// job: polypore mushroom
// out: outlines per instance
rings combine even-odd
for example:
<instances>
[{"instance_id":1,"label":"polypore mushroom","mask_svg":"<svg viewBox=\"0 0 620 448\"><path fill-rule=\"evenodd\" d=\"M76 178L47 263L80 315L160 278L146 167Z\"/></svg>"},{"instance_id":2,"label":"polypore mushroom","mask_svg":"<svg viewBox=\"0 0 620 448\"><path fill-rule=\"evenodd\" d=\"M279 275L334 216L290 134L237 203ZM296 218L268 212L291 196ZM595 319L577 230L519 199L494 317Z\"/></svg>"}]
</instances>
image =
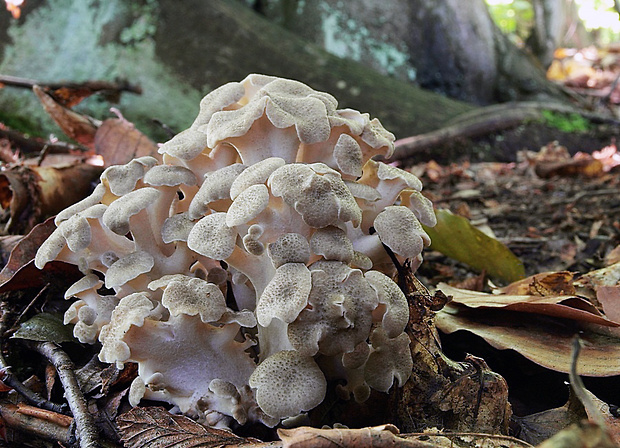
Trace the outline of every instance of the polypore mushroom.
<instances>
[{"instance_id":1,"label":"polypore mushroom","mask_svg":"<svg viewBox=\"0 0 620 448\"><path fill-rule=\"evenodd\" d=\"M195 123L161 146L162 161L147 156L106 170L91 196L60 213L55 220L57 228L38 250L34 264L40 268L53 259L77 264L85 276L67 291L67 298L76 298L65 314L65 321L75 324L74 334L83 342L101 341L100 360L117 364L138 363L138 374L129 391L129 403L136 405L144 398L170 402L174 409L216 426L259 421L269 426L315 408L325 397L328 381L337 383L339 390L361 402L368 398L371 388L384 392L409 378L412 360L405 328L409 317L406 296L389 277L395 269L389 251L418 265L422 248L430 242L420 223L433 226L435 219L431 204L420 192L422 185L412 173L371 159L376 155L390 157L395 139L377 120L351 109L338 109L335 98L296 81L251 74L243 82L226 84L204 97Z\"/></svg>"}]
</instances>

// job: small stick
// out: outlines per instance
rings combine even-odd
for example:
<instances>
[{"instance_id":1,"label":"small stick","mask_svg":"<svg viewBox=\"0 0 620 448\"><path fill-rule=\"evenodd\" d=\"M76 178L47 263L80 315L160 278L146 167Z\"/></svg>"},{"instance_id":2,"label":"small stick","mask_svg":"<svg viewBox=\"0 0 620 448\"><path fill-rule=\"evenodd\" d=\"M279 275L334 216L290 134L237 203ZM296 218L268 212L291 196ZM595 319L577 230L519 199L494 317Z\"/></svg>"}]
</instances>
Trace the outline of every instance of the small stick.
<instances>
[{"instance_id":1,"label":"small stick","mask_svg":"<svg viewBox=\"0 0 620 448\"><path fill-rule=\"evenodd\" d=\"M52 342L42 342L34 344L35 349L49 360L55 367L65 391L65 396L73 414L76 427L77 436L80 448L97 448L101 447L98 436L98 432L93 417L89 412L87 402L79 387L75 373L75 367L73 363L66 353L56 344Z\"/></svg>"}]
</instances>

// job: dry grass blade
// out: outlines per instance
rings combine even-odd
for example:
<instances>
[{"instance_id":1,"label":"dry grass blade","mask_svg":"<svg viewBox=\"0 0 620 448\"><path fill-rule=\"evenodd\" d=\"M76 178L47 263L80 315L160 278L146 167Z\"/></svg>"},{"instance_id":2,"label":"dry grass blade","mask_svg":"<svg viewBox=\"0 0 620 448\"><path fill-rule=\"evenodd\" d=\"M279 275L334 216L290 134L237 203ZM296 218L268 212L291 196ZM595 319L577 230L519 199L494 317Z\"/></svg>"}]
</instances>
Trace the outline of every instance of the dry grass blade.
<instances>
[{"instance_id":1,"label":"dry grass blade","mask_svg":"<svg viewBox=\"0 0 620 448\"><path fill-rule=\"evenodd\" d=\"M207 428L186 417L173 415L161 407L148 407L146 408L135 408L117 418L117 423L125 448L132 448L148 447L153 448L166 448L174 446L175 448L212 447L219 447L244 445L248 443L246 439L239 437L228 431L214 428Z\"/></svg>"}]
</instances>

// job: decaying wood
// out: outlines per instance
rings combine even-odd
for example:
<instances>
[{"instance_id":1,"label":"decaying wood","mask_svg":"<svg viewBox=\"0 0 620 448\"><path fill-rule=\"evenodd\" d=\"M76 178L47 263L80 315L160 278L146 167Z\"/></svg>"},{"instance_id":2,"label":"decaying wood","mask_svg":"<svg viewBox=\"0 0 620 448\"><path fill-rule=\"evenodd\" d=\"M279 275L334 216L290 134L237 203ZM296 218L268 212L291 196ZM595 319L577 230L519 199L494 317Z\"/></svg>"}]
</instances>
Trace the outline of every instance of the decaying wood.
<instances>
[{"instance_id":1,"label":"decaying wood","mask_svg":"<svg viewBox=\"0 0 620 448\"><path fill-rule=\"evenodd\" d=\"M482 359L470 355L462 362L455 362L447 357L442 351L434 321L434 314L448 302L449 298L438 290L433 297L405 266L399 268L399 284L404 285L404 290L409 302L410 312L410 319L406 329L411 339L411 353L414 361L412 375L402 389L394 389L390 396L396 425L404 432L415 432L425 428L440 427L447 431L482 432L496 434L507 434L511 411L508 399L508 387L506 382L500 375L491 371Z\"/></svg>"},{"instance_id":2,"label":"decaying wood","mask_svg":"<svg viewBox=\"0 0 620 448\"><path fill-rule=\"evenodd\" d=\"M40 437L46 440L57 441L65 445L69 445L72 440L72 435L71 424L73 419L65 415L22 404L15 405L3 399L0 403L0 416L5 427L22 432L32 438L33 436Z\"/></svg>"},{"instance_id":3,"label":"decaying wood","mask_svg":"<svg viewBox=\"0 0 620 448\"><path fill-rule=\"evenodd\" d=\"M46 217L53 215L85 197L91 189L91 183L97 180L102 171L102 167L80 163L71 165L42 167L38 166L18 165L6 168L0 175L0 205L4 210L4 215L1 220L5 223L4 232L25 234L35 225Z\"/></svg>"}]
</instances>

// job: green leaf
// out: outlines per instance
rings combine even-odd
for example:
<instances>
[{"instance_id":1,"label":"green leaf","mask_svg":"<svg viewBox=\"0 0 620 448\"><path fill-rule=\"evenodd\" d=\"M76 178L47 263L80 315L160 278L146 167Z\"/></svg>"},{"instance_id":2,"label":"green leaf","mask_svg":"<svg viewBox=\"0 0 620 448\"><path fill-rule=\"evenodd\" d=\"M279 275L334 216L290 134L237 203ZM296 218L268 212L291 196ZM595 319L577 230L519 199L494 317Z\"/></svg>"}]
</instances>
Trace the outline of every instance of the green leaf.
<instances>
[{"instance_id":1,"label":"green leaf","mask_svg":"<svg viewBox=\"0 0 620 448\"><path fill-rule=\"evenodd\" d=\"M488 236L473 226L467 219L453 214L448 210L435 210L438 222L435 227L424 226L425 230L431 238L432 242L430 248L438 251L449 257L464 263L480 271L484 270L490 276L508 282L512 282L524 278L525 274L523 263L504 245L495 239Z\"/></svg>"},{"instance_id":2,"label":"green leaf","mask_svg":"<svg viewBox=\"0 0 620 448\"><path fill-rule=\"evenodd\" d=\"M77 342L72 334L71 327L64 324L62 319L56 315L48 313L41 313L33 317L27 321L21 324L20 328L14 333L13 338L25 339L42 342L53 342L57 343L68 342Z\"/></svg>"}]
</instances>

